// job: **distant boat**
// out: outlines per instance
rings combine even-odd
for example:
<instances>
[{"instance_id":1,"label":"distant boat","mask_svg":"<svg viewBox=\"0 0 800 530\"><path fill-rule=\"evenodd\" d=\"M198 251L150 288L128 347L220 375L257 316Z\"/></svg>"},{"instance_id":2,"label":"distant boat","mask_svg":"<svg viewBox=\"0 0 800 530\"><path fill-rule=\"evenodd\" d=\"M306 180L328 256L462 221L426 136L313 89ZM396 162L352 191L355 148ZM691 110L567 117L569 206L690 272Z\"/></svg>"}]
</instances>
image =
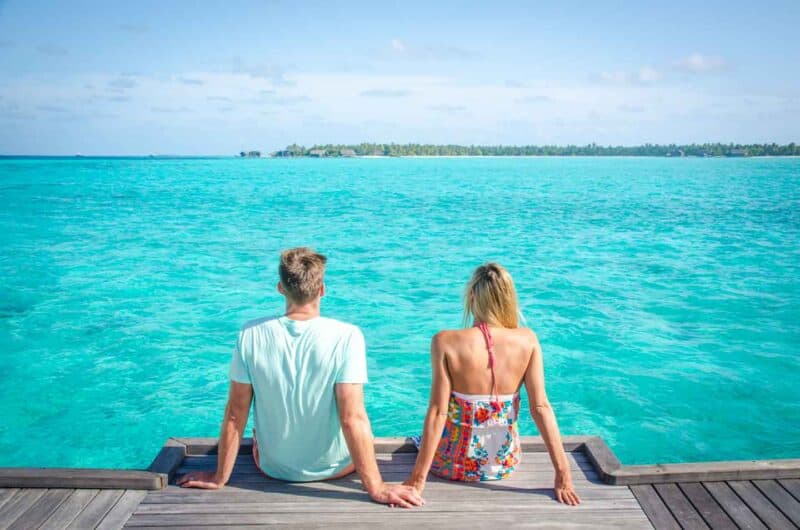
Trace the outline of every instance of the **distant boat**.
<instances>
[{"instance_id":1,"label":"distant boat","mask_svg":"<svg viewBox=\"0 0 800 530\"><path fill-rule=\"evenodd\" d=\"M75 156L75 158L83 158L83 155L81 153L77 153L73 156Z\"/></svg>"}]
</instances>

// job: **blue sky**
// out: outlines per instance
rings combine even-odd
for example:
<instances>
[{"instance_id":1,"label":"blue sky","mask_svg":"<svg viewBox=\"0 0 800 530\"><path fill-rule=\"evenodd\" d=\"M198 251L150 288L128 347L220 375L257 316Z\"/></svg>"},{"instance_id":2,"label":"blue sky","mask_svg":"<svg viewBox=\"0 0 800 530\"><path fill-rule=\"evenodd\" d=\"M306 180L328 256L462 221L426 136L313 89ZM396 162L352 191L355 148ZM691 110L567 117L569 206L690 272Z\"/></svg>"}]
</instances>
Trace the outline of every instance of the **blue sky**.
<instances>
[{"instance_id":1,"label":"blue sky","mask_svg":"<svg viewBox=\"0 0 800 530\"><path fill-rule=\"evenodd\" d=\"M669 2L513 2L292 2L279 0L255 2L57 2L0 0L0 154L231 154L243 149L273 150L291 143L364 142L495 144L589 143L619 144L704 142L800 142L800 2Z\"/></svg>"}]
</instances>

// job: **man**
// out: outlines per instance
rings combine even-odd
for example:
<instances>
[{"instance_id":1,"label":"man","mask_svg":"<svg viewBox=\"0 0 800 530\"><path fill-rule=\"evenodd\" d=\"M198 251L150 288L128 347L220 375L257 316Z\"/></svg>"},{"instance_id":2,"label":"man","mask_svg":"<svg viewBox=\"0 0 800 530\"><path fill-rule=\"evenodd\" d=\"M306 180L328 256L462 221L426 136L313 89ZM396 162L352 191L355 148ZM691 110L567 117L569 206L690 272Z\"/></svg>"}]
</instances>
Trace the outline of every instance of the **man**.
<instances>
[{"instance_id":1,"label":"man","mask_svg":"<svg viewBox=\"0 0 800 530\"><path fill-rule=\"evenodd\" d=\"M256 464L268 477L289 481L312 481L338 478L357 471L366 490L374 501L394 506L411 507L425 503L413 487L384 484L376 462L371 428L363 402L362 385L367 382L365 345L362 333L356 326L320 316L320 299L326 293L323 279L326 257L308 248L295 248L282 252L280 261L278 291L285 297L286 309L284 316L250 322L241 330L230 366L230 391L221 429L217 471L191 472L177 481L181 486L211 489L221 488L230 478L253 401L255 423L253 453Z\"/></svg>"}]
</instances>

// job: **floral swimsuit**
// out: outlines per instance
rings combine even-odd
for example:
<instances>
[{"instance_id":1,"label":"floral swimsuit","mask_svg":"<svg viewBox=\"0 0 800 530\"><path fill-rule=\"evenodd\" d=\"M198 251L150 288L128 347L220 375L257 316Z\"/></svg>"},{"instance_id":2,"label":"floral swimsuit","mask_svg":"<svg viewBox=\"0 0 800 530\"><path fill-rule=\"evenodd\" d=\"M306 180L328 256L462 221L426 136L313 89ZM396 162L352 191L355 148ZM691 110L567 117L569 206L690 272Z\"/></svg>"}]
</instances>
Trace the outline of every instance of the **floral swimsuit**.
<instances>
[{"instance_id":1,"label":"floral swimsuit","mask_svg":"<svg viewBox=\"0 0 800 530\"><path fill-rule=\"evenodd\" d=\"M498 480L507 477L513 472L520 459L520 444L517 423L520 401L519 393L497 396L494 372L494 344L487 325L479 322L478 326L485 338L489 355L489 365L492 371L493 395L470 395L452 392L449 402L447 420L430 471L440 477L452 480L469 481Z\"/></svg>"}]
</instances>

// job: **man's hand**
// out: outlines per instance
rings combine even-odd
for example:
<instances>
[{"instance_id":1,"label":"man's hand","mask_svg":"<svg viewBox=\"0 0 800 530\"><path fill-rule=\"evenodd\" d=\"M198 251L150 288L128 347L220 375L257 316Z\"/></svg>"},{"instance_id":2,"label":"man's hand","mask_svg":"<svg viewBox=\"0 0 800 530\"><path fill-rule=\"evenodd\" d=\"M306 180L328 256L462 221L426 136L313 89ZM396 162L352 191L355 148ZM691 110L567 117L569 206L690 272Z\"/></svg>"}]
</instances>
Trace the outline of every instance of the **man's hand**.
<instances>
[{"instance_id":1,"label":"man's hand","mask_svg":"<svg viewBox=\"0 0 800 530\"><path fill-rule=\"evenodd\" d=\"M424 500L416 489L410 486L404 485L384 484L375 492L369 494L376 503L387 504L391 507L411 508L415 506L421 506L425 504Z\"/></svg>"},{"instance_id":2,"label":"man's hand","mask_svg":"<svg viewBox=\"0 0 800 530\"><path fill-rule=\"evenodd\" d=\"M195 471L186 474L176 481L176 484L182 487L189 488L214 489L220 489L225 485L217 479L216 471Z\"/></svg>"}]
</instances>

